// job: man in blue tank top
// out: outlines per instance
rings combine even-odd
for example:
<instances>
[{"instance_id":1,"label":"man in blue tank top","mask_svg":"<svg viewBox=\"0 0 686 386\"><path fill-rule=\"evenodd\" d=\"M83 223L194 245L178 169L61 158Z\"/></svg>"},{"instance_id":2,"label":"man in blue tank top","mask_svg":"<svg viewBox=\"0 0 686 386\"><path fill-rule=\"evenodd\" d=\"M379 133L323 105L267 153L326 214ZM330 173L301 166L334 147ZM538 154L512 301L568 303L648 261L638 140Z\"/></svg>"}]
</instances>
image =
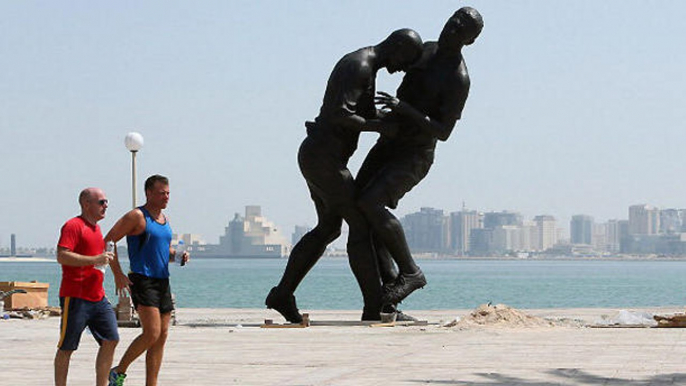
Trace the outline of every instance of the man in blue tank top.
<instances>
[{"instance_id":1,"label":"man in blue tank top","mask_svg":"<svg viewBox=\"0 0 686 386\"><path fill-rule=\"evenodd\" d=\"M106 242L110 240L116 242L126 235L131 273L127 277L122 271L115 248L115 259L111 265L118 294L129 291L142 325L143 331L130 345L117 366L110 371L110 386L119 386L123 385L127 369L142 353L146 351L146 385L156 385L173 308L169 283L169 260L177 253L171 246L172 230L162 210L166 208L169 200L169 181L165 176L153 175L145 181L146 204L130 211L117 221L105 238ZM185 251L181 258L184 263L190 258Z\"/></svg>"}]
</instances>

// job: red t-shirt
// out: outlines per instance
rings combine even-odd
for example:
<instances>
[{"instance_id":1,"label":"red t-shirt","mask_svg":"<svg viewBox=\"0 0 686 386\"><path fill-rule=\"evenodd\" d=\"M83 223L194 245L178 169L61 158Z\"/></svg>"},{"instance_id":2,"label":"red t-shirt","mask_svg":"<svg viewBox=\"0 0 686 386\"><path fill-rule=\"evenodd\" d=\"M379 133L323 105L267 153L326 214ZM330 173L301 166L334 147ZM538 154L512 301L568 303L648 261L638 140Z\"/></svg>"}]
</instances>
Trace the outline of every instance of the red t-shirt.
<instances>
[{"instance_id":1,"label":"red t-shirt","mask_svg":"<svg viewBox=\"0 0 686 386\"><path fill-rule=\"evenodd\" d=\"M103 284L104 274L92 265L78 267L62 265L62 278L59 296L79 298L90 301L100 301L105 295ZM104 240L99 226L91 224L80 217L76 217L67 221L62 227L58 246L79 254L87 256L96 256L104 252Z\"/></svg>"}]
</instances>

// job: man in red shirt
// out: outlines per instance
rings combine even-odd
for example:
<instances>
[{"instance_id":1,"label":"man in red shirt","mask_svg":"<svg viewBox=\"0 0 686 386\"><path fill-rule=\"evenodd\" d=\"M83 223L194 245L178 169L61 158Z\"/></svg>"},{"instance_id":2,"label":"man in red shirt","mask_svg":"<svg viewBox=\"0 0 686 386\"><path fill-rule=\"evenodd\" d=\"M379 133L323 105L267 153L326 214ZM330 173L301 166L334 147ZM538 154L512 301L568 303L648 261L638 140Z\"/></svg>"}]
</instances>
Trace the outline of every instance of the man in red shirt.
<instances>
[{"instance_id":1,"label":"man in red shirt","mask_svg":"<svg viewBox=\"0 0 686 386\"><path fill-rule=\"evenodd\" d=\"M96 386L106 386L108 382L108 375L119 338L115 313L105 295L103 285L105 269L113 257L113 252L105 252L105 246L102 234L97 222L103 219L108 205L108 201L103 191L97 188L86 188L78 195L82 214L67 221L62 227L57 248L57 260L62 266L62 278L59 295L62 312L59 343L54 363L55 371L55 386L66 386L70 359L72 354L78 347L83 330L88 327L100 346L96 360Z\"/></svg>"}]
</instances>

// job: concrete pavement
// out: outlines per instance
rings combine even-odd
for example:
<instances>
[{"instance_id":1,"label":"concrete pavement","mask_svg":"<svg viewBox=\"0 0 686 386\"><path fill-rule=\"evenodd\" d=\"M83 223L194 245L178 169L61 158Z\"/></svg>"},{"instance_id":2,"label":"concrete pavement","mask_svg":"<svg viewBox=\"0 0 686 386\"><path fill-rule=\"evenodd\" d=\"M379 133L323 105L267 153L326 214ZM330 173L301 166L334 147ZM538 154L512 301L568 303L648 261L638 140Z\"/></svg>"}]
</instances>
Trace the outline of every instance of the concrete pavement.
<instances>
[{"instance_id":1,"label":"concrete pavement","mask_svg":"<svg viewBox=\"0 0 686 386\"><path fill-rule=\"evenodd\" d=\"M468 315L469 310L407 312L429 322L428 326L377 328L365 326L314 326L302 329L265 329L257 327L266 318L283 321L274 311L253 309L226 309L214 310L182 309L178 311L179 325L172 327L160 379L160 385L465 385L473 386L500 385L546 386L551 385L686 385L686 330L653 328L584 328L579 325L592 323L602 315L611 315L617 310L523 310L531 315L565 321L563 327L511 328L495 327L445 328L440 325L458 316ZM52 362L58 337L59 318L35 321L21 320L0 321L0 385L52 385ZM94 385L94 360L97 347L91 336L84 334L79 350L73 355L69 380L71 385ZM310 311L311 320L357 320L360 312L348 311ZM140 358L130 369L126 385L144 385L144 359ZM114 359L118 359L140 330L133 328L120 329L122 339ZM684 309L661 309L648 312L676 312Z\"/></svg>"}]
</instances>

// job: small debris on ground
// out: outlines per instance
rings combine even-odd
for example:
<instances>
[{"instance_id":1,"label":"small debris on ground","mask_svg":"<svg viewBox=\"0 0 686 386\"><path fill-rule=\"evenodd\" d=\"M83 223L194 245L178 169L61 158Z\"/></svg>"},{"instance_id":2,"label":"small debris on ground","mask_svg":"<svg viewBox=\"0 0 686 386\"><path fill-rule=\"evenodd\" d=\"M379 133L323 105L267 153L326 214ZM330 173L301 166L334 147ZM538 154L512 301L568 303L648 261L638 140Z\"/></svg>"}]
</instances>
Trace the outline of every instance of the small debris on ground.
<instances>
[{"instance_id":1,"label":"small debris on ground","mask_svg":"<svg viewBox=\"0 0 686 386\"><path fill-rule=\"evenodd\" d=\"M625 310L619 310L614 316L610 317L603 315L600 320L596 321L593 327L654 327L658 324L651 313Z\"/></svg>"},{"instance_id":2,"label":"small debris on ground","mask_svg":"<svg viewBox=\"0 0 686 386\"><path fill-rule=\"evenodd\" d=\"M29 320L40 319L45 319L52 316L61 316L61 309L58 307L45 307L38 309L28 309L28 308L5 311L0 319L25 319Z\"/></svg>"}]
</instances>

